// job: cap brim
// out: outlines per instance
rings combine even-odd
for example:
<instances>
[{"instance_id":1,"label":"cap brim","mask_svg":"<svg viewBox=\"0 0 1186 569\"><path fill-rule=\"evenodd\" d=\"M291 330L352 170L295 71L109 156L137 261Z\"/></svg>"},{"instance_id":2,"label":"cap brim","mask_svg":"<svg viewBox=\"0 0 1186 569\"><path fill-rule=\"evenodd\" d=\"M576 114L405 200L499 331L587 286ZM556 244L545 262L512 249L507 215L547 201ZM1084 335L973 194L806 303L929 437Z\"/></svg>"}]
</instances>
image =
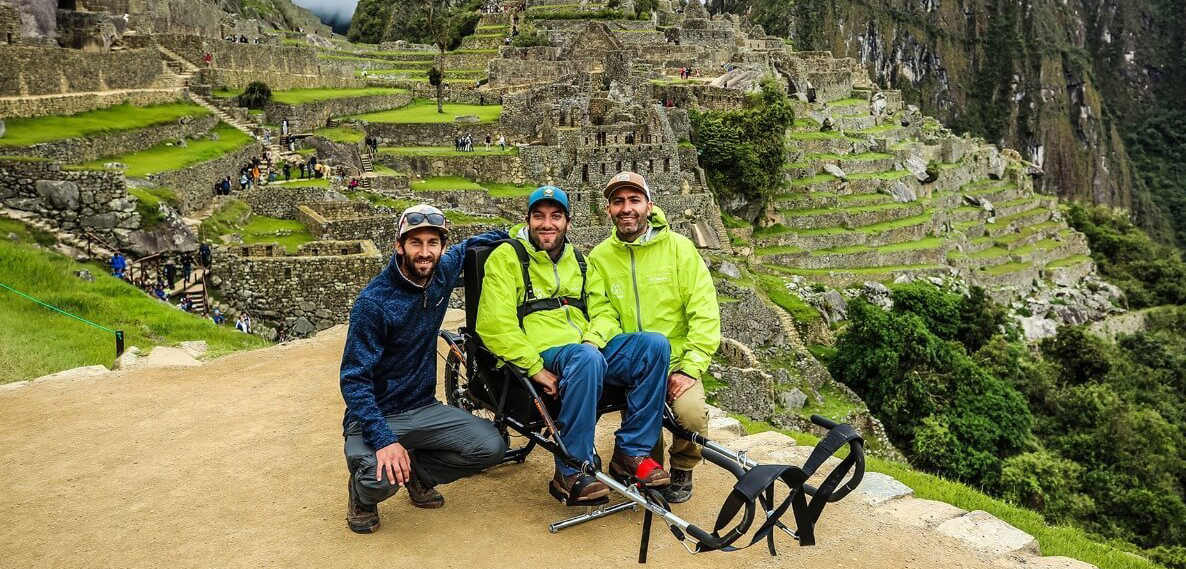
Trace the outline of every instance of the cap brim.
<instances>
[{"instance_id":1,"label":"cap brim","mask_svg":"<svg viewBox=\"0 0 1186 569\"><path fill-rule=\"evenodd\" d=\"M646 189L633 182L627 181L622 181L620 182L615 182L606 187L605 191L603 192L603 196L607 199L616 191L622 189L633 189L641 192L647 195L649 200L650 192Z\"/></svg>"}]
</instances>

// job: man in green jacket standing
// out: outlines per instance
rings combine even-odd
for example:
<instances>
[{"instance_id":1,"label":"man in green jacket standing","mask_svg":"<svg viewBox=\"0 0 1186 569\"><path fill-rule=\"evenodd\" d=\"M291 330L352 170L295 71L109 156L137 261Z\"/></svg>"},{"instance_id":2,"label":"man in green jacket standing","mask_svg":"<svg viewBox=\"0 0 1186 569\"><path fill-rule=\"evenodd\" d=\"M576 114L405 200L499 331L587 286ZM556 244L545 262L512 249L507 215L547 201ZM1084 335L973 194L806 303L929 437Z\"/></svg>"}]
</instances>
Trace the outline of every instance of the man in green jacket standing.
<instances>
[{"instance_id":1,"label":"man in green jacket standing","mask_svg":"<svg viewBox=\"0 0 1186 569\"><path fill-rule=\"evenodd\" d=\"M661 210L652 203L650 190L644 178L634 172L623 172L612 177L604 191L609 216L615 227L613 233L590 252L590 259L608 286L590 288L590 311L601 315L609 306L616 318L597 318L586 337L596 342L623 332L656 332L667 337L671 346L667 395L678 423L690 430L704 434L707 426L707 408L703 386L700 381L720 343L720 315L713 281L703 260L689 239L671 230ZM671 446L671 483L663 492L670 503L686 502L692 495L692 470L701 459L699 447L689 441L676 439ZM662 459L661 438L655 454Z\"/></svg>"},{"instance_id":2,"label":"man in green jacket standing","mask_svg":"<svg viewBox=\"0 0 1186 569\"><path fill-rule=\"evenodd\" d=\"M670 346L664 336L654 333L641 333L589 336L590 319L585 310L586 290L600 286L596 266L583 270L584 261L566 239L570 216L568 196L559 188L545 185L529 195L527 223L511 229L510 235L519 242L499 245L487 258L475 329L487 348L500 359L525 370L546 395L560 398L561 404L556 420L561 440L571 455L579 461L594 461L594 434L603 382L628 388L627 412L616 435L616 445L608 470L619 478L635 477L649 486L663 486L670 482L670 475L648 454L660 440ZM581 473L557 459L555 475L550 485L552 495L565 500L578 491L575 501L589 501L608 495L609 487L594 479L574 490ZM517 245L528 259L528 279L524 278ZM605 314L592 313L592 319L615 320L605 304Z\"/></svg>"}]
</instances>

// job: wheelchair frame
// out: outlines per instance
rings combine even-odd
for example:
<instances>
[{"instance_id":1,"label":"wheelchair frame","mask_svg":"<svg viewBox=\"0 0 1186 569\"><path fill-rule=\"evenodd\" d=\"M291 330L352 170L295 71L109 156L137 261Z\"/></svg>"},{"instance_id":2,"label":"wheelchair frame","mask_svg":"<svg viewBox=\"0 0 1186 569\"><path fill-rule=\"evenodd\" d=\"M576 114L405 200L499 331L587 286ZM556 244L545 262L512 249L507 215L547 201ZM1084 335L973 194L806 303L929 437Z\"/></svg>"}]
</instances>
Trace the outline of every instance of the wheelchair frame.
<instances>
[{"instance_id":1,"label":"wheelchair frame","mask_svg":"<svg viewBox=\"0 0 1186 569\"><path fill-rule=\"evenodd\" d=\"M841 500L857 487L864 474L863 440L853 427L813 415L811 421L829 431L802 466L762 465L676 423L670 407L666 409L663 426L674 435L701 445L703 458L732 473L738 480L720 512L712 531L708 531L672 513L662 494L635 481L621 481L601 471L599 458L592 461L577 460L567 450L552 418L555 401L543 398L523 370L499 362L466 326L457 333L441 329L440 336L449 345L445 383L447 403L472 413L488 413L508 444L511 430L528 440L524 446L508 450L502 462L523 462L536 446L544 448L574 469L607 485L623 501L609 506L607 497L589 504L568 502L568 506L585 506L585 513L549 525L552 532L627 510L645 509L638 562L645 564L652 518L657 515L690 553L742 549L765 539L771 555L775 555L774 530L781 530L804 546L814 545L814 525L825 504ZM847 445L850 454L816 487L805 483L828 458ZM598 415L625 409L625 403L603 397L598 403ZM747 545L735 548L733 544L749 533L759 507L765 517ZM787 487L787 496L778 504L775 499L775 485L780 482ZM779 519L788 511L793 511L796 529L792 530ZM740 513L742 519L730 529L724 530Z\"/></svg>"}]
</instances>

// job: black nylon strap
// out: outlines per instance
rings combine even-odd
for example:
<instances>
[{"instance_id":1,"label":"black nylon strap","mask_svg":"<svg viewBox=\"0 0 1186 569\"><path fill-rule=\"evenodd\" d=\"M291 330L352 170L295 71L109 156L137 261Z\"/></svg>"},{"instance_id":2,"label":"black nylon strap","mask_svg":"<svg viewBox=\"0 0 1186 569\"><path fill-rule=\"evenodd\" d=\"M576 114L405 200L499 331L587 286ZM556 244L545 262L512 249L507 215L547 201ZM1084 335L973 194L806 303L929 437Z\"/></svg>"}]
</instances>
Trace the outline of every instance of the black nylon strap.
<instances>
[{"instance_id":1,"label":"black nylon strap","mask_svg":"<svg viewBox=\"0 0 1186 569\"><path fill-rule=\"evenodd\" d=\"M537 299L530 276L530 257L523 243L517 239L507 240L515 250L521 269L525 292L524 296L517 309L517 314L520 326L522 329L524 318L528 315L539 311L556 309L566 305L575 307L579 310L588 318L588 312L586 307L587 263L585 257L574 245L572 250L578 264L582 278L580 298L566 297L553 297Z\"/></svg>"}]
</instances>

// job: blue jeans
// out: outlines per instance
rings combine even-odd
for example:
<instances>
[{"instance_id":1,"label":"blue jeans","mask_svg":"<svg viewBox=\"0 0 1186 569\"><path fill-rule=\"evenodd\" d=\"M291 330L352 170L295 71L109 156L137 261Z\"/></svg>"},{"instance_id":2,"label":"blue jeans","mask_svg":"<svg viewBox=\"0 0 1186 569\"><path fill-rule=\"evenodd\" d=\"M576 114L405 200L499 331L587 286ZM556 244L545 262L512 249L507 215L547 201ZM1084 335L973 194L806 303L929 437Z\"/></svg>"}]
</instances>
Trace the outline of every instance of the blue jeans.
<instances>
[{"instance_id":1,"label":"blue jeans","mask_svg":"<svg viewBox=\"0 0 1186 569\"><path fill-rule=\"evenodd\" d=\"M597 404L601 396L603 382L610 385L626 387L628 391L626 415L616 435L617 447L625 454L631 456L648 456L659 438L664 407L670 346L665 336L655 333L644 332L617 335L600 351L586 344L568 344L547 349L541 353L545 368L559 377L560 410L556 420L561 439L571 455L578 460L592 461L594 454L594 436L597 419ZM563 475L569 476L578 472L556 459L556 465Z\"/></svg>"}]
</instances>

